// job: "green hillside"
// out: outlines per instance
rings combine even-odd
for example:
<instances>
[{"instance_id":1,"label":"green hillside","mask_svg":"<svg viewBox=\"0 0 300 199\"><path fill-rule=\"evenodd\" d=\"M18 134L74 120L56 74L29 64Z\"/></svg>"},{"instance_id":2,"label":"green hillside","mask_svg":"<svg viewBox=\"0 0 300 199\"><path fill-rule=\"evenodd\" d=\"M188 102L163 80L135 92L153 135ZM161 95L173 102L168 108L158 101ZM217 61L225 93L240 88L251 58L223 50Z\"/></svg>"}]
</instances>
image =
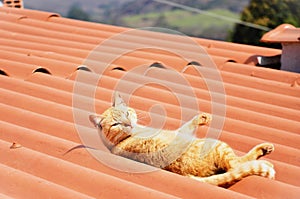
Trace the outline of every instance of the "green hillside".
<instances>
[{"instance_id":1,"label":"green hillside","mask_svg":"<svg viewBox=\"0 0 300 199\"><path fill-rule=\"evenodd\" d=\"M154 26L167 28L174 29L188 35L208 38L219 39L226 39L229 30L231 30L234 24L225 20L216 19L216 18L202 14L197 14L181 10L174 10L172 11L168 11L161 13L152 12L152 13L133 15L127 16L122 18L122 23L127 26L135 28L143 27L148 26ZM223 16L238 19L239 15L228 10L222 9L212 9L214 10L209 10L209 12Z\"/></svg>"},{"instance_id":2,"label":"green hillside","mask_svg":"<svg viewBox=\"0 0 300 199\"><path fill-rule=\"evenodd\" d=\"M66 1L56 0L25 0L25 8L41 10L58 13L66 17L103 23L122 26L127 26L135 28L142 27L152 26L168 28L179 31L187 35L201 37L223 40L227 39L228 31L232 31L233 24L229 22L204 15L197 14L168 5L156 2L152 0L91 0L87 1L71 0ZM174 0L173 2L199 9L216 13L222 16L237 18L242 9L248 4L249 0Z\"/></svg>"}]
</instances>

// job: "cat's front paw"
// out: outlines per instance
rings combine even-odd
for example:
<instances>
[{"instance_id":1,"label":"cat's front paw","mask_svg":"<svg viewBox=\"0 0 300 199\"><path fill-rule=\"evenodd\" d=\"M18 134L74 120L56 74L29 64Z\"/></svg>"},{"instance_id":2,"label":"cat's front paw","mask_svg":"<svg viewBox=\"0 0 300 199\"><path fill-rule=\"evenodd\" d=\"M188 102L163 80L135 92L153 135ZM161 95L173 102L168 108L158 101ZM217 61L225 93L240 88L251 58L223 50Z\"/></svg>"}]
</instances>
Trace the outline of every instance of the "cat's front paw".
<instances>
[{"instance_id":1,"label":"cat's front paw","mask_svg":"<svg viewBox=\"0 0 300 199\"><path fill-rule=\"evenodd\" d=\"M195 120L196 125L205 125L210 123L212 119L212 116L209 114L206 113L203 113L199 114L196 118L196 122Z\"/></svg>"},{"instance_id":2,"label":"cat's front paw","mask_svg":"<svg viewBox=\"0 0 300 199\"><path fill-rule=\"evenodd\" d=\"M259 158L268 154L269 154L274 151L274 145L270 143L263 143L258 145L257 145L252 149L250 153L252 154L252 159L259 159Z\"/></svg>"},{"instance_id":3,"label":"cat's front paw","mask_svg":"<svg viewBox=\"0 0 300 199\"><path fill-rule=\"evenodd\" d=\"M273 149L275 149L273 144L269 143L264 143L260 144L257 146L256 147L257 152L261 155L259 156L263 156L269 154L275 150Z\"/></svg>"}]
</instances>

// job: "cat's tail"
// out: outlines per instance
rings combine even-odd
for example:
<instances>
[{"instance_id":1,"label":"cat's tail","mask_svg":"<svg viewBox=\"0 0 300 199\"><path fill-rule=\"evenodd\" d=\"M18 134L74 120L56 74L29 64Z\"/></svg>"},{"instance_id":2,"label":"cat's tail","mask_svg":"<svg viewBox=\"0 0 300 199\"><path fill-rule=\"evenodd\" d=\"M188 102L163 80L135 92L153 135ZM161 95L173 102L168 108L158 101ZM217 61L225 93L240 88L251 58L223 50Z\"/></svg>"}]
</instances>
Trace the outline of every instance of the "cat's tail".
<instances>
[{"instance_id":1,"label":"cat's tail","mask_svg":"<svg viewBox=\"0 0 300 199\"><path fill-rule=\"evenodd\" d=\"M203 182L223 187L228 187L241 180L241 179L251 175L256 175L266 177L272 179L274 179L275 175L275 169L274 171L273 166L270 162L262 160L252 160L254 161L249 161L244 163L237 167L224 173L211 176L207 177L203 177L191 176L190 177L198 181Z\"/></svg>"}]
</instances>

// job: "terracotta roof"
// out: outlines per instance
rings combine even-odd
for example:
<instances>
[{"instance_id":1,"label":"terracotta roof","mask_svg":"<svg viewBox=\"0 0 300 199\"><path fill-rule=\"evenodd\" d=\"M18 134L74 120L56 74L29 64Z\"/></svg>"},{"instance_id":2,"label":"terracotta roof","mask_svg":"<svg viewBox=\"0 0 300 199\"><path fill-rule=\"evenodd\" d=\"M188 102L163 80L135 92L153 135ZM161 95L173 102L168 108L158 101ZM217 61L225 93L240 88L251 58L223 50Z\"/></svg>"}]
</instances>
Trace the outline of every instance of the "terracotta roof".
<instances>
[{"instance_id":1,"label":"terracotta roof","mask_svg":"<svg viewBox=\"0 0 300 199\"><path fill-rule=\"evenodd\" d=\"M1 150L0 161L0 198L40 198L46 196L57 198L105 198L121 197L168 198L176 197L193 198L248 198L252 197L267 198L298 197L300 193L300 161L299 157L300 131L300 75L295 73L264 68L255 66L257 56L270 56L281 54L280 50L271 49L197 38L190 38L141 30L132 31L126 28L73 20L61 17L57 14L25 9L2 8L0 10L0 93L0 146ZM110 106L112 94L116 88L121 90L131 106L141 115L140 122L150 123L149 109L158 104L163 107L167 116L164 126L170 129L179 127L184 112L191 116L199 110L211 113L223 107L226 115L214 115L216 122L224 120L222 131L218 138L228 143L241 155L257 144L263 142L271 142L275 144L276 151L265 158L274 163L276 172L276 181L256 176L247 177L228 189L203 184L188 178L162 170L144 173L130 173L119 170L98 161L89 147L98 147L100 141L96 131L88 121L88 114L94 111L100 113ZM131 164L132 160L119 159L102 149L101 157L118 161L125 165ZM203 127L196 134L202 137L207 133L213 136L218 129ZM153 118L165 119L153 110ZM194 110L189 106L195 102L198 107ZM84 148L86 138L91 145ZM190 88L196 97L191 97ZM219 70L213 69L214 63ZM131 90L132 96L127 95ZM140 168L147 168L144 164ZM181 105L178 99L183 100Z\"/></svg>"},{"instance_id":2,"label":"terracotta roof","mask_svg":"<svg viewBox=\"0 0 300 199\"><path fill-rule=\"evenodd\" d=\"M18 8L23 8L23 1L21 0L3 0L3 6L7 7ZM1 5L1 1L0 3Z\"/></svg>"},{"instance_id":3,"label":"terracotta roof","mask_svg":"<svg viewBox=\"0 0 300 199\"><path fill-rule=\"evenodd\" d=\"M300 28L297 28L292 25L288 24L282 24L275 29L267 33L262 37L261 41L266 42L272 42L279 43L286 42L284 43L296 42L300 42Z\"/></svg>"}]
</instances>

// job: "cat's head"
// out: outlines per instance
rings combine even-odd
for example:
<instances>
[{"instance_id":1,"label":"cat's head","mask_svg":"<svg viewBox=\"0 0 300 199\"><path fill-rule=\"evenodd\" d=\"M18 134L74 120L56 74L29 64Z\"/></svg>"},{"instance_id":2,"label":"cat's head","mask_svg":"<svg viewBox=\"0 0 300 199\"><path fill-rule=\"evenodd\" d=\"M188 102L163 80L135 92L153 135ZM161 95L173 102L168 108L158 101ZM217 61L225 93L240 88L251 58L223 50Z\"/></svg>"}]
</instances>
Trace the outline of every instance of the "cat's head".
<instances>
[{"instance_id":1,"label":"cat's head","mask_svg":"<svg viewBox=\"0 0 300 199\"><path fill-rule=\"evenodd\" d=\"M100 136L105 136L106 140L110 143L105 145L116 145L123 140L131 136L131 132L132 128L136 125L137 121L137 115L134 109L127 106L123 100L118 92L115 92L114 98L112 107L108 108L103 114L99 115L90 115L89 118L92 123L99 129Z\"/></svg>"}]
</instances>

